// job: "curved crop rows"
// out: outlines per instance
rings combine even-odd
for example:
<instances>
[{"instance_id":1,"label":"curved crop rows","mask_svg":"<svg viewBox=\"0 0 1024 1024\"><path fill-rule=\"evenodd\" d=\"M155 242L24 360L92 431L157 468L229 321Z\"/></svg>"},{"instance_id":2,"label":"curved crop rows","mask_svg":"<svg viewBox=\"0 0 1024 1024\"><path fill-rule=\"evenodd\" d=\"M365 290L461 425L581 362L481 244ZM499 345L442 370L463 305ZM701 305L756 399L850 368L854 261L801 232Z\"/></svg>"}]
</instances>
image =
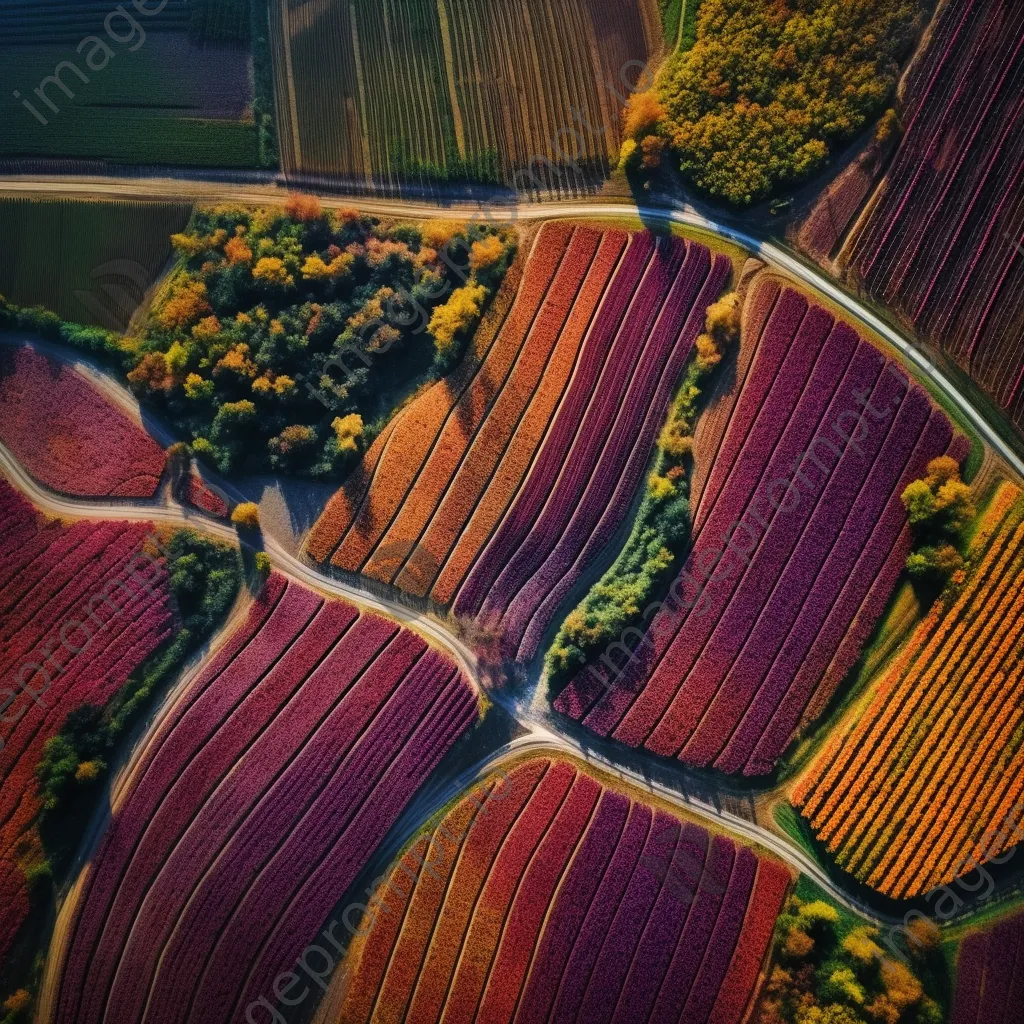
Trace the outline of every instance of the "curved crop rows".
<instances>
[{"instance_id":1,"label":"curved crop rows","mask_svg":"<svg viewBox=\"0 0 1024 1024\"><path fill-rule=\"evenodd\" d=\"M156 491L167 459L162 448L139 426L109 402L80 373L25 346L13 347L0 345L0 440L38 481L53 490L78 497L151 497Z\"/></svg>"},{"instance_id":2,"label":"curved crop rows","mask_svg":"<svg viewBox=\"0 0 1024 1024\"><path fill-rule=\"evenodd\" d=\"M612 538L627 515L693 341L703 326L704 312L724 286L730 262L691 242L557 224L544 227L535 245L516 302L473 378L459 392L449 379L438 384L399 415L383 448L371 449L357 477L363 494L349 486L332 499L306 545L311 556L428 598L486 626L499 621L505 657L530 660L563 598Z\"/></svg>"},{"instance_id":3,"label":"curved crop rows","mask_svg":"<svg viewBox=\"0 0 1024 1024\"><path fill-rule=\"evenodd\" d=\"M754 996L775 922L791 880L784 866L603 785L568 761L534 758L486 779L483 799L471 796L458 803L434 831L420 837L370 902L376 908L351 948L317 1024L363 1024L368 1021L538 1023L550 1020L623 1024L632 1021L738 1024Z\"/></svg>"},{"instance_id":4,"label":"curved crop rows","mask_svg":"<svg viewBox=\"0 0 1024 1024\"><path fill-rule=\"evenodd\" d=\"M310 940L424 780L478 715L476 696L455 665L409 630L340 601L329 600L273 574L245 624L179 698L146 746L69 913L59 980L50 998L54 1022L222 1021L243 1019L245 1005L263 994Z\"/></svg>"},{"instance_id":5,"label":"curved crop rows","mask_svg":"<svg viewBox=\"0 0 1024 1024\"><path fill-rule=\"evenodd\" d=\"M588 666L556 697L555 708L601 735L689 763L749 774L767 773L790 742L803 716L824 703L856 660L903 567L911 543L899 494L932 458L950 448L962 458L963 438L954 439L948 420L897 367L847 325L792 290L784 289L774 302L695 513L693 548L667 599L656 611L631 661Z\"/></svg>"},{"instance_id":6,"label":"curved crop rows","mask_svg":"<svg viewBox=\"0 0 1024 1024\"><path fill-rule=\"evenodd\" d=\"M35 775L46 741L58 733L70 712L86 704L104 706L137 668L172 634L173 620L162 563L137 560L149 524L80 522L69 527L45 518L0 478L0 776L0 885L5 896L0 911L0 964L30 908L25 870L42 857L34 827L40 808Z\"/></svg>"},{"instance_id":7,"label":"curved crop rows","mask_svg":"<svg viewBox=\"0 0 1024 1024\"><path fill-rule=\"evenodd\" d=\"M1024 508L1015 503L991 535L975 539L974 567L961 587L938 601L882 677L872 701L857 722L832 740L797 788L793 800L845 869L887 895L909 899L966 874L1018 842L1012 829L1000 827L1014 816L1024 782L1024 710L1020 703L1024 616L1021 609L1024 574ZM1002 494L1015 498L1020 492L1007 486Z\"/></svg>"},{"instance_id":8,"label":"curved crop rows","mask_svg":"<svg viewBox=\"0 0 1024 1024\"><path fill-rule=\"evenodd\" d=\"M902 116L905 135L868 216L843 252L852 274L967 371L993 396L1019 427L1024 423L1024 362L1019 341L1024 322L1019 296L1024 278L1024 7L1011 0L944 4L925 55L914 66L906 92L909 99Z\"/></svg>"},{"instance_id":9,"label":"curved crop rows","mask_svg":"<svg viewBox=\"0 0 1024 1024\"><path fill-rule=\"evenodd\" d=\"M951 1024L1012 1024L1024 1002L1024 915L1018 914L983 932L972 933L963 940L958 953L956 989L950 1018Z\"/></svg>"}]
</instances>

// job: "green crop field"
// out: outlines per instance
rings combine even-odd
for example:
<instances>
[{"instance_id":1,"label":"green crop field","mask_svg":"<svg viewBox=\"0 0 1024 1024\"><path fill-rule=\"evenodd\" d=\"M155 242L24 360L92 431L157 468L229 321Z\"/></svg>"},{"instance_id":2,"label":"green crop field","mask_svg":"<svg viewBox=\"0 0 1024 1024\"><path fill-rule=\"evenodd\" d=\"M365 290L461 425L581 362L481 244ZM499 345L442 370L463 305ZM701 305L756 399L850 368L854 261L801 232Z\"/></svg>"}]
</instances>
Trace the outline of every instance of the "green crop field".
<instances>
[{"instance_id":1,"label":"green crop field","mask_svg":"<svg viewBox=\"0 0 1024 1024\"><path fill-rule=\"evenodd\" d=\"M0 201L0 236L5 243L0 249L0 294L19 306L43 305L67 320L118 329L123 328L145 291L159 276L171 253L170 235L185 228L192 208L184 203L37 201L22 199L4 199Z\"/></svg>"},{"instance_id":2,"label":"green crop field","mask_svg":"<svg viewBox=\"0 0 1024 1024\"><path fill-rule=\"evenodd\" d=\"M177 0L147 18L129 4L126 15L108 19L112 6L81 0L56 5L45 1L34 5L15 0L0 46L8 98L0 111L0 157L61 157L186 166L254 167L269 162L257 127L249 53L250 19L265 18L267 0L230 0L215 5L212 0L186 6Z\"/></svg>"}]
</instances>

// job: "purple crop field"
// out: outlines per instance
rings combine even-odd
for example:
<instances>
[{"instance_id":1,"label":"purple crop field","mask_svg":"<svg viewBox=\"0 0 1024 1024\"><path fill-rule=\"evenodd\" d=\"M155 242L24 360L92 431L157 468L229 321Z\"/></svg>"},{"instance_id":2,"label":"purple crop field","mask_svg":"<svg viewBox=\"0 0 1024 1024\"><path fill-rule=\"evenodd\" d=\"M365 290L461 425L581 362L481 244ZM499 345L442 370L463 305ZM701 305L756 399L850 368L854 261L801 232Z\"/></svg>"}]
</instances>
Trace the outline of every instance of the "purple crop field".
<instances>
[{"instance_id":1,"label":"purple crop field","mask_svg":"<svg viewBox=\"0 0 1024 1024\"><path fill-rule=\"evenodd\" d=\"M894 586L910 548L900 494L934 457L948 451L965 454L945 415L882 354L821 308L784 289L770 313L695 515L694 544L684 566L686 606L671 598L654 615L636 655L617 678L598 664L586 666L557 696L554 707L600 735L693 764L748 774L769 773L804 718L818 713L857 658Z\"/></svg>"},{"instance_id":2,"label":"purple crop field","mask_svg":"<svg viewBox=\"0 0 1024 1024\"><path fill-rule=\"evenodd\" d=\"M244 623L206 670L194 679L141 752L124 795L77 896L60 978L57 1020L221 1021L231 1019L303 950L322 923L324 910L339 899L409 801L452 744L471 727L478 714L476 697L454 664L409 631L338 601L331 601L273 575Z\"/></svg>"},{"instance_id":3,"label":"purple crop field","mask_svg":"<svg viewBox=\"0 0 1024 1024\"><path fill-rule=\"evenodd\" d=\"M400 887L401 861L393 862L378 882L380 893L401 893L389 924L377 923L367 941L350 949L346 962L347 985L333 1005L331 1020L352 1024L380 1020L516 1022L584 1021L588 1024L658 1020L680 1024L739 1024L754 999L775 921L792 882L790 870L696 824L604 786L573 760L535 756L507 765L500 777L507 796L492 814L484 806L454 855L445 859L438 877L421 876L410 886ZM432 834L445 835L450 821L469 817L467 796ZM427 843L431 832L425 830L414 842ZM481 780L485 790L499 774Z\"/></svg>"},{"instance_id":4,"label":"purple crop field","mask_svg":"<svg viewBox=\"0 0 1024 1024\"><path fill-rule=\"evenodd\" d=\"M956 985L950 1017L951 1024L1008 1024L1017 1019L1024 994L1024 972L1019 969L1024 953L1024 916L1018 913L985 930L970 933L963 939L957 955L956 972Z\"/></svg>"},{"instance_id":5,"label":"purple crop field","mask_svg":"<svg viewBox=\"0 0 1024 1024\"><path fill-rule=\"evenodd\" d=\"M39 847L38 818L43 806L36 773L49 741L62 732L69 715L88 705L103 709L133 675L175 632L175 622L163 560L141 558L149 523L81 521L69 526L41 514L4 480L0 479L0 675L5 685L0 722L0 876L6 897L0 910L0 966L31 912L30 889L24 868L25 853Z\"/></svg>"}]
</instances>

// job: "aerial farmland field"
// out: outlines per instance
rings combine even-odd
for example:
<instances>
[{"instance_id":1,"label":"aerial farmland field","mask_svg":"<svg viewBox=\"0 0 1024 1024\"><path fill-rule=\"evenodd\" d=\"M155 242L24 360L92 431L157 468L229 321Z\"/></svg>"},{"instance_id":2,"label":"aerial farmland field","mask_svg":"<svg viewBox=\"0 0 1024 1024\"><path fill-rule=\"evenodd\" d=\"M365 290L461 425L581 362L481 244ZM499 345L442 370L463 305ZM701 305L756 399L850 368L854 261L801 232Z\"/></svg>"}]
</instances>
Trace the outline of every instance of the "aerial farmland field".
<instances>
[{"instance_id":1,"label":"aerial farmland field","mask_svg":"<svg viewBox=\"0 0 1024 1024\"><path fill-rule=\"evenodd\" d=\"M257 167L270 158L254 112L252 59L249 52L250 20L266 10L265 0L226 0L218 5L207 0L129 5L123 15L113 14L119 5L86 0L35 3L10 0L4 4L4 35L0 51L15 97L5 112L4 129L0 136L0 159L55 157L137 164Z\"/></svg>"},{"instance_id":2,"label":"aerial farmland field","mask_svg":"<svg viewBox=\"0 0 1024 1024\"><path fill-rule=\"evenodd\" d=\"M0 256L0 295L22 307L42 306L69 321L123 330L148 289L158 280L171 254L170 236L186 227L192 207L186 203L105 203L36 202L18 199L0 200L0 230L9 243Z\"/></svg>"},{"instance_id":3,"label":"aerial farmland field","mask_svg":"<svg viewBox=\"0 0 1024 1024\"><path fill-rule=\"evenodd\" d=\"M366 185L472 180L530 187L530 176L514 181L517 171L538 178L537 188L580 188L605 176L618 153L622 101L636 84L647 60L661 45L656 13L648 2L604 4L598 0L529 0L520 4L493 4L476 0L334 0L313 4L284 0L273 23L283 168L297 176L323 179L335 176Z\"/></svg>"},{"instance_id":4,"label":"aerial farmland field","mask_svg":"<svg viewBox=\"0 0 1024 1024\"><path fill-rule=\"evenodd\" d=\"M999 3L943 6L934 26L931 40L910 71L901 117L904 137L889 169L837 258L850 276L891 307L925 339L943 351L986 390L1019 428L1024 419L1020 289L1024 276L1024 207L1021 178L1024 161L1024 139L1020 81L1024 68L1020 42L1024 27L1024 13L1018 4Z\"/></svg>"},{"instance_id":5,"label":"aerial farmland field","mask_svg":"<svg viewBox=\"0 0 1024 1024\"><path fill-rule=\"evenodd\" d=\"M1024 971L1024 468L1020 272L1024 14L1000 0L0 0L0 473L0 1024L1008 1024L1019 1017Z\"/></svg>"}]
</instances>

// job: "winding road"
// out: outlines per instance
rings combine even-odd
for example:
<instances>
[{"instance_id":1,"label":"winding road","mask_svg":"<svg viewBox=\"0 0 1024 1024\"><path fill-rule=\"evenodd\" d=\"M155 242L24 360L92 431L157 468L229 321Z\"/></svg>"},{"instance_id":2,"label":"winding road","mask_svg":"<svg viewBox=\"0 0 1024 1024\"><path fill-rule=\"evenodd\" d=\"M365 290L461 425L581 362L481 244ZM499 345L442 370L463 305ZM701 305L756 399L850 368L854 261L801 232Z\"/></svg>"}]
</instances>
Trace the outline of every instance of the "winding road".
<instances>
[{"instance_id":1,"label":"winding road","mask_svg":"<svg viewBox=\"0 0 1024 1024\"><path fill-rule=\"evenodd\" d=\"M265 548L277 570L315 589L387 615L419 632L455 657L469 679L512 714L526 733L485 757L472 770L451 781L435 799L439 807L471 779L480 776L504 760L527 751L565 752L710 822L714 826L761 845L812 879L844 906L879 925L899 925L902 920L885 916L848 896L815 861L791 840L714 804L674 790L620 764L591 745L585 749L571 737L552 731L539 716L526 711L505 693L485 686L475 653L437 619L350 582L325 575L296 557L272 536L264 536ZM322 196L325 207L357 207L370 214L417 219L478 215L495 222L531 221L555 217L659 219L701 229L744 248L770 266L816 290L900 351L922 376L929 378L1014 473L1024 482L1024 461L925 352L821 273L808 266L781 247L715 221L691 207L639 208L631 204L602 202L493 203L484 210L479 204L440 207L428 203ZM0 195L24 195L72 198L163 199L260 204L281 201L282 193L275 187L170 179L72 179L28 180L0 178ZM12 453L0 444L0 468L36 506L53 515L95 519L122 518L197 528L233 544L239 539L233 527L192 512L172 500L109 502L70 499L43 488L27 474ZM55 346L38 343L47 354L83 365L108 397L139 415L138 406L127 392L89 360ZM174 439L166 427L147 416L147 425L164 445ZM218 479L217 484L238 501L242 496L228 483Z\"/></svg>"},{"instance_id":2,"label":"winding road","mask_svg":"<svg viewBox=\"0 0 1024 1024\"><path fill-rule=\"evenodd\" d=\"M767 849L813 879L843 905L877 924L898 924L900 919L886 917L848 896L811 857L793 843L763 827L704 800L678 792L616 763L614 759L552 731L531 716L526 716L499 691L488 688L483 681L475 653L435 619L395 601L386 600L358 586L324 575L302 562L271 537L265 537L265 548L276 570L312 588L388 616L412 628L450 654L481 693L485 692L517 719L525 734L487 755L468 773L471 779L483 775L506 758L530 751L562 752L591 763L638 788L645 789L672 804ZM231 544L239 541L234 527L193 512L172 501L144 500L113 504L64 497L42 487L29 475L7 448L0 444L0 469L29 500L47 514L97 520L123 519L197 528ZM465 775L451 782L436 805L442 806L465 786Z\"/></svg>"},{"instance_id":3,"label":"winding road","mask_svg":"<svg viewBox=\"0 0 1024 1024\"><path fill-rule=\"evenodd\" d=\"M774 241L758 238L707 216L689 204L676 204L670 207L639 207L631 203L559 201L528 203L498 202L455 202L441 206L432 203L321 194L321 203L328 208L358 208L373 215L414 219L450 218L456 210L459 215L492 223L511 223L563 217L582 218L635 218L661 220L702 229L745 248L771 266L821 293L868 329L875 332L895 348L954 405L984 440L1024 483L1024 459L988 421L926 351L883 320L863 302L850 295L824 273L808 265ZM282 201L281 188L217 181L208 182L180 179L60 178L44 179L1 178L0 195L42 197L171 200L201 202L230 202L255 205Z\"/></svg>"}]
</instances>

